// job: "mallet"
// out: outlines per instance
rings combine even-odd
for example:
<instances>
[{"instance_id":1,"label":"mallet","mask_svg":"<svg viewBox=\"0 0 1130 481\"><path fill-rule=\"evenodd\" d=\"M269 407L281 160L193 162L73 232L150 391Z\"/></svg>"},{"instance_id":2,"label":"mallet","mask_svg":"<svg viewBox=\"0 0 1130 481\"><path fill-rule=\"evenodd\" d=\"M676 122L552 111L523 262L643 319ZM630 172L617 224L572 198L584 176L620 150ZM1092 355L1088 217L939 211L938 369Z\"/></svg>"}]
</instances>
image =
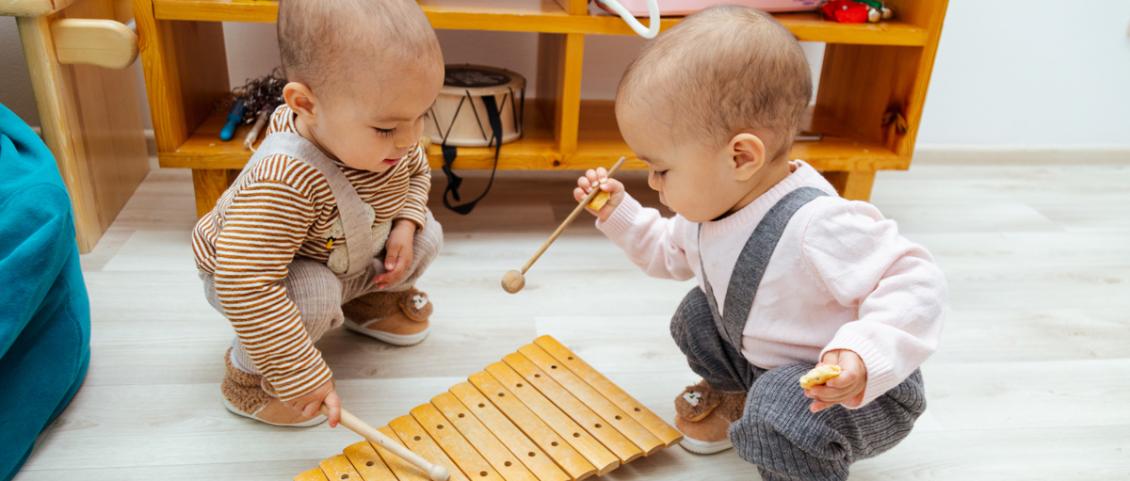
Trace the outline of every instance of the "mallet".
<instances>
[{"instance_id":1,"label":"mallet","mask_svg":"<svg viewBox=\"0 0 1130 481\"><path fill-rule=\"evenodd\" d=\"M539 248L520 270L511 270L506 272L502 278L501 285L506 292L513 294L521 290L525 284L524 275L564 230L597 195L603 192L598 183L587 196L580 201L578 205ZM609 178L620 168L627 158L622 156L610 169L607 174Z\"/></svg>"},{"instance_id":2,"label":"mallet","mask_svg":"<svg viewBox=\"0 0 1130 481\"><path fill-rule=\"evenodd\" d=\"M345 409L340 409L340 423L355 433L389 451L425 472L432 481L448 481L450 472L444 467L430 462L396 441L391 439ZM329 414L328 408L323 405L322 412L327 415Z\"/></svg>"}]
</instances>

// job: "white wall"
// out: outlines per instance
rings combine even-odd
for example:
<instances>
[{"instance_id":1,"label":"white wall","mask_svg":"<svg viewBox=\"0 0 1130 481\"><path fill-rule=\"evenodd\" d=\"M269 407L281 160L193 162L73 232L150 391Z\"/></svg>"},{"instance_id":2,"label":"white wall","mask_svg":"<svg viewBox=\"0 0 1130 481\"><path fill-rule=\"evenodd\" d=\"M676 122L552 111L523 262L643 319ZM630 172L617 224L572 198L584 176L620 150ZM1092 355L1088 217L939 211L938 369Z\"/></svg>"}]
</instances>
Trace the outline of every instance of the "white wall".
<instances>
[{"instance_id":1,"label":"white wall","mask_svg":"<svg viewBox=\"0 0 1130 481\"><path fill-rule=\"evenodd\" d=\"M1094 0L1072 4L1056 0L950 0L948 15L937 58L918 141L920 145L943 148L947 146L1053 148L1130 147L1130 0ZM438 33L448 62L481 63L505 67L523 73L532 86L536 81L536 38L534 34L485 32L443 31ZM226 24L229 73L234 86L249 78L266 72L279 63L273 24ZM633 37L591 37L586 41L583 95L589 98L611 98L621 72L643 43ZM0 100L34 123L34 108L13 20L4 18L0 20ZM819 44L804 45L815 68L822 51Z\"/></svg>"},{"instance_id":2,"label":"white wall","mask_svg":"<svg viewBox=\"0 0 1130 481\"><path fill-rule=\"evenodd\" d=\"M1130 147L1130 5L1129 0L1089 0L1085 2L1065 2L1054 0L951 0L924 112L918 144L1045 147Z\"/></svg>"},{"instance_id":3,"label":"white wall","mask_svg":"<svg viewBox=\"0 0 1130 481\"><path fill-rule=\"evenodd\" d=\"M11 17L0 17L0 102L6 106L30 124L37 125L39 121L35 103L28 78L28 72L19 37L15 19Z\"/></svg>"}]
</instances>

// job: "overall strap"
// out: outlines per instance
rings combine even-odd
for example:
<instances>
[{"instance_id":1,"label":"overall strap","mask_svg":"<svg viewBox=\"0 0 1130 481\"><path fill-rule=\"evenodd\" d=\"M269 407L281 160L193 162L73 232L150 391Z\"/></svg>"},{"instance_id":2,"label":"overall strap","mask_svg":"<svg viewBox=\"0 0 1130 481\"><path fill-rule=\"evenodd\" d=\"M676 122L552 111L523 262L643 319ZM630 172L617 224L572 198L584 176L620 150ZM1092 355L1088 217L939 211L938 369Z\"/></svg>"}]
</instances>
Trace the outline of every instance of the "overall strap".
<instances>
[{"instance_id":1,"label":"overall strap","mask_svg":"<svg viewBox=\"0 0 1130 481\"><path fill-rule=\"evenodd\" d=\"M336 202L345 233L345 242L348 253L348 268L343 277L351 278L364 272L377 252L377 248L372 232L372 226L366 210L366 205L335 161L330 158L317 146L298 134L287 132L276 132L266 137L244 170L245 174L254 163L273 154L284 154L315 167L326 179Z\"/></svg>"},{"instance_id":2,"label":"overall strap","mask_svg":"<svg viewBox=\"0 0 1130 481\"><path fill-rule=\"evenodd\" d=\"M759 286L773 253L789 221L800 208L817 198L828 194L814 187L801 187L785 196L766 213L745 244L736 262L731 276L723 306L724 310L720 312L702 260L701 237L702 225L699 226L699 246L700 268L703 278L706 296L719 332L739 353L742 348L742 335Z\"/></svg>"}]
</instances>

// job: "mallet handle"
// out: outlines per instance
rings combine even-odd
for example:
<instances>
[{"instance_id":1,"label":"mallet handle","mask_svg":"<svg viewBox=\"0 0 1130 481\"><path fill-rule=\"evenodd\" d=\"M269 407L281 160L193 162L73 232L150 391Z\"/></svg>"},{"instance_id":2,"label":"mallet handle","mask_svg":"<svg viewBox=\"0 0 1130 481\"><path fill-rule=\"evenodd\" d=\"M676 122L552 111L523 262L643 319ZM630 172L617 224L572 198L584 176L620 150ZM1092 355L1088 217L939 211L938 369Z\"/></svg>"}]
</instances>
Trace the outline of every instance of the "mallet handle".
<instances>
[{"instance_id":1,"label":"mallet handle","mask_svg":"<svg viewBox=\"0 0 1130 481\"><path fill-rule=\"evenodd\" d=\"M599 185L598 185L582 199L578 205L538 249L525 264L520 272L524 275L564 230L584 209L588 204L600 191ZM622 157L608 170L607 177L610 178L621 167L626 160L626 157Z\"/></svg>"},{"instance_id":2,"label":"mallet handle","mask_svg":"<svg viewBox=\"0 0 1130 481\"><path fill-rule=\"evenodd\" d=\"M352 431L371 442L376 444L429 474L433 479L437 477L432 473L440 473L447 474L446 468L434 464L425 459L398 442L391 439L345 409L340 409L340 423ZM328 414L328 409L323 405L322 412ZM448 479L444 475L441 479Z\"/></svg>"}]
</instances>

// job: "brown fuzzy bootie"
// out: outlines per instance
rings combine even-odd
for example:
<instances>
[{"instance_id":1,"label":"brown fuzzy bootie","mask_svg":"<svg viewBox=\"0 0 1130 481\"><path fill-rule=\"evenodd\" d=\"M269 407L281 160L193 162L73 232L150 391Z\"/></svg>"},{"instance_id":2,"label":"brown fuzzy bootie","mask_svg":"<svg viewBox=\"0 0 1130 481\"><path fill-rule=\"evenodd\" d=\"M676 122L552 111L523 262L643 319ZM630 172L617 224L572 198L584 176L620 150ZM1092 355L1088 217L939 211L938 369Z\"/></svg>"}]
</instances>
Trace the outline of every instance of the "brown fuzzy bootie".
<instances>
[{"instance_id":1,"label":"brown fuzzy bootie","mask_svg":"<svg viewBox=\"0 0 1130 481\"><path fill-rule=\"evenodd\" d=\"M292 427L306 427L318 425L325 421L326 417L320 414L307 418L278 399L267 393L262 386L262 376L245 372L235 367L231 361L231 349L225 353L225 377L220 385L225 408L234 414L275 426Z\"/></svg>"},{"instance_id":2,"label":"brown fuzzy bootie","mask_svg":"<svg viewBox=\"0 0 1130 481\"><path fill-rule=\"evenodd\" d=\"M727 434L730 424L741 417L746 397L745 392L725 392L714 390L704 380L693 386L689 386L675 399L676 415L676 427L685 435L680 445L688 451L698 454L712 454L727 450L733 446Z\"/></svg>"},{"instance_id":3,"label":"brown fuzzy bootie","mask_svg":"<svg viewBox=\"0 0 1130 481\"><path fill-rule=\"evenodd\" d=\"M345 317L345 328L396 346L407 346L416 344L424 340L430 331L428 320L433 310L433 306L426 293L412 288L406 291L394 292L374 292L358 298L342 306Z\"/></svg>"}]
</instances>

